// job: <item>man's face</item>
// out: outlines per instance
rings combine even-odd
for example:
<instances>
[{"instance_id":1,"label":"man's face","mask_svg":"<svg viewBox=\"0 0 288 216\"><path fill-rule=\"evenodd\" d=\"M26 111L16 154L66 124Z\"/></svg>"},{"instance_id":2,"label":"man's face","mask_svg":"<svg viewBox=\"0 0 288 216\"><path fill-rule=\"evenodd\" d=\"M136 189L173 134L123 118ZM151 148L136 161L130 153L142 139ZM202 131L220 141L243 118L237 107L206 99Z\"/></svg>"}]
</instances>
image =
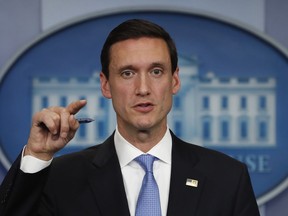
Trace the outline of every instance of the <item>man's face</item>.
<instances>
[{"instance_id":1,"label":"man's face","mask_svg":"<svg viewBox=\"0 0 288 216\"><path fill-rule=\"evenodd\" d=\"M166 128L167 120L167 115L171 108L172 104L172 95L176 93L180 87L180 83L178 69L172 74L171 67L171 62L168 48L164 40L155 38L148 38L144 37L139 39L130 39L115 43L111 48L110 53L109 80L106 79L105 75L101 72L101 86L103 95L108 98L111 98L117 117L117 122L119 130L147 130L161 128Z\"/></svg>"}]
</instances>

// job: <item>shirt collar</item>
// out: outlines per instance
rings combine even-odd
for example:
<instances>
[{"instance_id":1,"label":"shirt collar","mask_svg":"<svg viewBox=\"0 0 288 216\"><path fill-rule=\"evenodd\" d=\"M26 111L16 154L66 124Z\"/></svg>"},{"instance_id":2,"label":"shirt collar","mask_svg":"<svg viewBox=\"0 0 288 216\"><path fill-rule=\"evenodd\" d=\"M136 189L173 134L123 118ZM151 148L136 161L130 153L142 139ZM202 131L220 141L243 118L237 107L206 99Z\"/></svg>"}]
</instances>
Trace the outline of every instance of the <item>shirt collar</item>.
<instances>
[{"instance_id":1,"label":"shirt collar","mask_svg":"<svg viewBox=\"0 0 288 216\"><path fill-rule=\"evenodd\" d=\"M115 146L121 168L122 168L128 164L133 160L140 155L145 153L140 150L127 141L119 132L118 128L116 126L116 129L114 137ZM167 129L163 137L158 144L153 147L147 154L150 154L156 157L160 160L168 164L171 164L172 139L168 126Z\"/></svg>"}]
</instances>

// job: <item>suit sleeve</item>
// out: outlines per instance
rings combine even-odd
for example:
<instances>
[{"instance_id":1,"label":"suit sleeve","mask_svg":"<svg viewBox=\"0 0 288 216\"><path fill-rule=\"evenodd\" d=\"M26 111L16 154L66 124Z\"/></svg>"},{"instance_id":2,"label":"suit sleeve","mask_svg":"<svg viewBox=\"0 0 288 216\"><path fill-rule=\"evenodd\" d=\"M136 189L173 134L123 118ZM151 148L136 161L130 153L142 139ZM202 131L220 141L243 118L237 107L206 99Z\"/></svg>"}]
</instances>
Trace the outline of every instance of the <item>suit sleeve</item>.
<instances>
[{"instance_id":1,"label":"suit sleeve","mask_svg":"<svg viewBox=\"0 0 288 216\"><path fill-rule=\"evenodd\" d=\"M49 171L49 167L41 171L34 174L29 174L25 173L20 170L21 154L13 164L3 181L0 188L0 216L21 216L31 216L35 215L38 208L39 202L44 185L45 185L47 176Z\"/></svg>"},{"instance_id":2,"label":"suit sleeve","mask_svg":"<svg viewBox=\"0 0 288 216\"><path fill-rule=\"evenodd\" d=\"M236 202L235 204L234 213L233 215L238 216L260 216L258 207L254 193L251 182L250 178L246 165L243 164L243 170L239 184Z\"/></svg>"}]
</instances>

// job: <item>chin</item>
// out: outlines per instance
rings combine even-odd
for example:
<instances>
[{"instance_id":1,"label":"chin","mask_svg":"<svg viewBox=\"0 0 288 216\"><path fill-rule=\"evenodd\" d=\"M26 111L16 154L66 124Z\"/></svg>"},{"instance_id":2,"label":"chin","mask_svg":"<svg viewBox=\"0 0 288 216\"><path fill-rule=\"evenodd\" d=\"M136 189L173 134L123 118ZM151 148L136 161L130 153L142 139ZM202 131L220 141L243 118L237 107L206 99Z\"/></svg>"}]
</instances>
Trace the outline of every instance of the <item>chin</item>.
<instances>
[{"instance_id":1,"label":"chin","mask_svg":"<svg viewBox=\"0 0 288 216\"><path fill-rule=\"evenodd\" d=\"M136 127L140 130L148 130L154 126L151 122L140 122L136 124Z\"/></svg>"}]
</instances>

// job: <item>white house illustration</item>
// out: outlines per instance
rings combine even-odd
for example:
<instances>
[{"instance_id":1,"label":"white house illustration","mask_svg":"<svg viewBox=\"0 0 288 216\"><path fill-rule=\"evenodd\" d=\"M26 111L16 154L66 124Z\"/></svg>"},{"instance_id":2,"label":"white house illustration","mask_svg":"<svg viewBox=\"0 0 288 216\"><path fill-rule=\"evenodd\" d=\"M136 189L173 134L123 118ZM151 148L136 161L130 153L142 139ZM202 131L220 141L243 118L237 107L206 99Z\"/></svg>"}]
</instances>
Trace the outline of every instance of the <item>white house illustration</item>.
<instances>
[{"instance_id":1,"label":"white house illustration","mask_svg":"<svg viewBox=\"0 0 288 216\"><path fill-rule=\"evenodd\" d=\"M181 90L178 94L174 96L174 104L168 118L169 126L178 136L187 141L200 145L210 147L216 146L227 147L272 147L276 145L276 137L275 133L276 129L276 99L275 95L276 85L276 81L274 77L219 77L214 72L209 72L204 75L199 74L197 60L193 58L186 58L180 57L179 62L181 81ZM34 77L32 84L33 93L32 100L33 113L39 111L45 107L59 105L64 106L73 101L80 99L87 99L89 104L80 112L79 116L84 117L90 117L96 119L93 123L81 125L79 130L69 146L87 146L94 145L103 141L106 137L114 131L116 123L114 111L112 107L111 101L104 98L100 90L99 73L94 73L90 76L79 76L63 78L54 76L48 77Z\"/></svg>"}]
</instances>

